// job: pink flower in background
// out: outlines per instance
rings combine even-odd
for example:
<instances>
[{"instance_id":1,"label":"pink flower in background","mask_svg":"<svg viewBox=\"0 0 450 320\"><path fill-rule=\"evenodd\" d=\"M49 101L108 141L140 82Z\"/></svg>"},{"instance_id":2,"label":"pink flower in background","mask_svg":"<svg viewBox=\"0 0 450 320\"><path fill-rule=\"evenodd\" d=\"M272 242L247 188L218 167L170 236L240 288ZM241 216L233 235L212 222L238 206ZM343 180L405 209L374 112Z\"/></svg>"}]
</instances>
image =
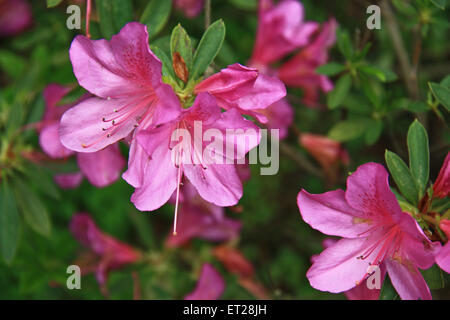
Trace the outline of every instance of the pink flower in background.
<instances>
[{"instance_id":1,"label":"pink flower in background","mask_svg":"<svg viewBox=\"0 0 450 320\"><path fill-rule=\"evenodd\" d=\"M238 276L238 283L255 297L259 299L268 299L270 298L266 288L255 278L254 268L250 261L236 248L226 245L221 245L213 248L213 254L215 258L221 262L227 271Z\"/></svg>"},{"instance_id":2,"label":"pink flower in background","mask_svg":"<svg viewBox=\"0 0 450 320\"><path fill-rule=\"evenodd\" d=\"M92 251L97 256L97 260L94 263L96 278L100 285L105 285L109 271L120 268L128 264L136 263L141 257L141 253L132 247L102 232L95 224L89 215L85 213L77 213L72 219L70 223L70 229L74 237L83 245ZM86 269L90 271L89 265Z\"/></svg>"},{"instance_id":3,"label":"pink flower in background","mask_svg":"<svg viewBox=\"0 0 450 320\"><path fill-rule=\"evenodd\" d=\"M180 102L170 86L162 82L161 75L162 62L149 50L147 26L136 22L132 22L125 25L118 34L113 36L110 41L104 40L91 40L84 36L80 35L73 40L69 53L75 75L80 85L95 96L81 102L62 115L60 127L61 142L66 148L80 152L93 152L98 151L128 136L139 126L143 127L160 124L172 120L177 117L180 111Z\"/></svg>"},{"instance_id":4,"label":"pink flower in background","mask_svg":"<svg viewBox=\"0 0 450 320\"><path fill-rule=\"evenodd\" d=\"M19 33L31 25L32 21L32 13L31 8L28 2L24 0L0 0L0 36L11 36Z\"/></svg>"},{"instance_id":5,"label":"pink flower in background","mask_svg":"<svg viewBox=\"0 0 450 320\"><path fill-rule=\"evenodd\" d=\"M448 152L446 157L436 180L433 186L433 196L440 198L444 198L449 196L450 194L450 152Z\"/></svg>"},{"instance_id":6,"label":"pink flower in background","mask_svg":"<svg viewBox=\"0 0 450 320\"><path fill-rule=\"evenodd\" d=\"M141 161L130 163L139 167L133 171L143 178L142 183L136 189L131 200L140 211L152 211L166 203L180 184L183 175L192 183L202 198L219 206L228 206L235 205L242 196L242 183L238 176L234 162L238 157L242 157L251 149L260 143L259 128L251 122L243 118L235 108L222 113L214 97L206 93L200 93L196 98L193 106L183 110L179 118L174 121L149 130L141 130L137 136L137 141L144 150ZM202 162L200 152L204 155L208 144L202 138L193 133L196 123L200 125L203 133L211 128L220 133L222 138L233 139L234 143L234 159L229 159L226 154L217 153L212 164ZM186 129L194 139L180 142L176 147L183 146L176 151L172 151L174 142L170 140L175 129ZM225 148L225 141L220 141L215 138L215 143L220 143ZM233 134L226 134L227 129L232 130ZM242 134L234 130L242 129ZM222 159L222 164L218 163L218 159ZM172 159L175 152L177 159ZM188 152L185 154L181 154L183 150ZM199 160L200 164L195 164Z\"/></svg>"},{"instance_id":7,"label":"pink flower in background","mask_svg":"<svg viewBox=\"0 0 450 320\"><path fill-rule=\"evenodd\" d=\"M266 128L271 129L279 129L279 138L283 139L287 137L289 132L289 128L294 120L294 111L292 107L289 103L287 99L281 99L268 107L259 111L267 120L265 124Z\"/></svg>"},{"instance_id":8,"label":"pink flower in background","mask_svg":"<svg viewBox=\"0 0 450 320\"><path fill-rule=\"evenodd\" d=\"M284 0L275 5L273 4L272 0L259 0L259 15L258 26L255 43L251 60L251 65L255 66L262 65L268 65L273 62L284 57L285 55L298 48L306 45L309 41L310 36L317 30L318 26L317 22L304 22L304 11L303 6L300 2L293 0Z\"/></svg>"},{"instance_id":9,"label":"pink flower in background","mask_svg":"<svg viewBox=\"0 0 450 320\"><path fill-rule=\"evenodd\" d=\"M197 284L194 290L190 293L183 299L188 300L218 300L223 293L225 289L225 283L222 277L214 268L211 264L205 263L202 267L200 276Z\"/></svg>"},{"instance_id":10,"label":"pink flower in background","mask_svg":"<svg viewBox=\"0 0 450 320\"><path fill-rule=\"evenodd\" d=\"M321 135L308 133L302 133L299 139L301 146L305 148L320 164L327 174L335 177L337 173L338 165L341 163L345 165L349 165L349 157L347 151L342 147L341 143L338 142Z\"/></svg>"},{"instance_id":11,"label":"pink flower in background","mask_svg":"<svg viewBox=\"0 0 450 320\"><path fill-rule=\"evenodd\" d=\"M267 118L264 116L264 112L267 107L285 97L286 91L284 84L277 78L262 74L256 69L246 67L236 63L207 78L198 84L195 88L195 93L207 92L215 97L219 106L227 110L232 108L236 108L243 114L247 114L253 116L263 123L267 122Z\"/></svg>"},{"instance_id":12,"label":"pink flower in background","mask_svg":"<svg viewBox=\"0 0 450 320\"><path fill-rule=\"evenodd\" d=\"M322 29L318 36L309 44L291 59L285 63L279 68L278 73L280 78L286 85L303 89L304 95L302 99L307 106L313 107L317 106L319 94L319 90L326 92L333 90L333 84L327 77L316 73L316 69L328 61L328 51L334 44L336 40L336 33L337 23L335 19L331 19L322 25Z\"/></svg>"},{"instance_id":13,"label":"pink flower in background","mask_svg":"<svg viewBox=\"0 0 450 320\"><path fill-rule=\"evenodd\" d=\"M428 240L412 217L402 211L388 184L388 174L384 167L375 163L368 163L359 167L347 180L347 191L339 190L313 195L303 190L299 193L297 201L303 219L314 228L328 235L343 237L337 243L324 250L317 258L307 273L311 286L319 290L336 293L350 290L365 280L371 267L376 266L385 267L393 285L402 299L431 299L430 291L418 268L425 269L430 267L434 262L432 243Z\"/></svg>"},{"instance_id":14,"label":"pink flower in background","mask_svg":"<svg viewBox=\"0 0 450 320\"><path fill-rule=\"evenodd\" d=\"M99 187L103 187L112 183L118 179L125 163L117 144L112 145L102 150L92 153L77 153L68 149L61 144L59 136L60 119L61 115L72 107L73 105L57 106L57 104L72 88L50 83L44 90L43 94L46 106L43 118L39 125L39 142L43 151L52 158L57 159L66 158L72 155L76 155L78 164L81 172L62 174L55 176L55 181L63 188L72 188L77 187L81 182L84 175L92 185ZM78 100L75 104L87 99L88 97L84 96Z\"/></svg>"},{"instance_id":15,"label":"pink flower in background","mask_svg":"<svg viewBox=\"0 0 450 320\"><path fill-rule=\"evenodd\" d=\"M242 225L239 221L227 218L223 207L220 207L206 201L201 198L193 185L189 181L185 181L181 190L181 205L179 213L178 233L175 237L172 233L166 242L169 247L174 247L186 244L193 238L200 238L206 240L215 242L226 241L236 238L238 235ZM171 200L176 201L174 198L175 192Z\"/></svg>"},{"instance_id":16,"label":"pink flower in background","mask_svg":"<svg viewBox=\"0 0 450 320\"><path fill-rule=\"evenodd\" d=\"M204 0L174 0L174 7L182 11L187 17L192 18L196 17L202 11L204 4Z\"/></svg>"}]
</instances>

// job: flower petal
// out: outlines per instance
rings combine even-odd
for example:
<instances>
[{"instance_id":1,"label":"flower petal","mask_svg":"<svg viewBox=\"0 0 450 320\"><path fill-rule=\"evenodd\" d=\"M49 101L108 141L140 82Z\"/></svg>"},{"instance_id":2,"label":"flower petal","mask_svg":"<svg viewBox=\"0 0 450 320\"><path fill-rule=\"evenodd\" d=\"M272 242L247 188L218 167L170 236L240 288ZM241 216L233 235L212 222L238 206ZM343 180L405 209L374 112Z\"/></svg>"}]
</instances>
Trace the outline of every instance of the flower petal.
<instances>
[{"instance_id":1,"label":"flower petal","mask_svg":"<svg viewBox=\"0 0 450 320\"><path fill-rule=\"evenodd\" d=\"M127 136L134 129L137 122L135 118L123 120L124 121L113 128L111 122L105 122L104 119L108 120L118 115L115 110L128 105L131 102L127 100L107 100L94 97L85 100L65 112L61 119L60 128L60 135L62 144L69 149L79 152L93 152L98 151L113 143Z\"/></svg>"},{"instance_id":2,"label":"flower petal","mask_svg":"<svg viewBox=\"0 0 450 320\"><path fill-rule=\"evenodd\" d=\"M211 264L205 263L202 268L199 280L195 289L189 294L185 298L185 300L215 300L219 298L222 294L225 289L225 283L222 277L214 268Z\"/></svg>"},{"instance_id":3,"label":"flower petal","mask_svg":"<svg viewBox=\"0 0 450 320\"><path fill-rule=\"evenodd\" d=\"M237 173L234 165L230 164L217 164L208 165L207 169L203 169L202 165L191 165L185 164L183 167L183 171L185 175L195 187L202 198L219 206L231 206L237 204L243 193L242 183Z\"/></svg>"},{"instance_id":4,"label":"flower petal","mask_svg":"<svg viewBox=\"0 0 450 320\"><path fill-rule=\"evenodd\" d=\"M136 22L131 22L124 26L118 34L113 36L111 41L103 40L91 40L84 36L79 35L74 40L69 51L74 73L80 85L90 92L102 98L116 98L143 93L159 85L161 81L161 62L150 50L148 44L148 34L146 26Z\"/></svg>"},{"instance_id":5,"label":"flower petal","mask_svg":"<svg viewBox=\"0 0 450 320\"><path fill-rule=\"evenodd\" d=\"M406 265L390 259L388 259L385 261L388 274L394 287L398 293L402 300L431 300L432 298L430 291L427 284L419 271L416 267L411 264Z\"/></svg>"},{"instance_id":6,"label":"flower petal","mask_svg":"<svg viewBox=\"0 0 450 320\"><path fill-rule=\"evenodd\" d=\"M361 214L348 205L345 199L345 192L341 190L330 191L322 194L311 194L303 190L298 194L297 201L303 220L313 228L327 235L339 236L347 238L357 238L371 227L360 218Z\"/></svg>"},{"instance_id":7,"label":"flower petal","mask_svg":"<svg viewBox=\"0 0 450 320\"><path fill-rule=\"evenodd\" d=\"M120 152L118 145L115 144L94 153L77 153L78 164L83 174L84 174L91 184L97 187L104 187L113 183L120 177L120 173L125 165L125 161Z\"/></svg>"},{"instance_id":8,"label":"flower petal","mask_svg":"<svg viewBox=\"0 0 450 320\"><path fill-rule=\"evenodd\" d=\"M335 244L324 250L320 255L316 257L312 266L308 271L306 275L312 287L322 291L328 291L333 293L337 293L349 290L356 286L359 281L363 278L367 271L370 263L366 260L356 259L366 247L365 241L360 239L341 239Z\"/></svg>"},{"instance_id":9,"label":"flower petal","mask_svg":"<svg viewBox=\"0 0 450 320\"><path fill-rule=\"evenodd\" d=\"M447 243L447 244L443 246L439 252L436 257L436 262L442 270L447 271L445 272L450 273L450 242Z\"/></svg>"},{"instance_id":10,"label":"flower petal","mask_svg":"<svg viewBox=\"0 0 450 320\"><path fill-rule=\"evenodd\" d=\"M364 213L364 216L369 219L373 218L378 219L387 218L385 219L396 221L402 217L402 211L394 194L390 189L388 179L388 174L386 170L382 165L373 162L362 165L352 174L347 178L347 188L345 196L348 204L355 209Z\"/></svg>"},{"instance_id":11,"label":"flower petal","mask_svg":"<svg viewBox=\"0 0 450 320\"><path fill-rule=\"evenodd\" d=\"M61 144L59 133L59 122L54 123L43 127L39 135L39 142L42 149L48 156L55 159L68 157L74 153L73 151L68 149Z\"/></svg>"}]
</instances>

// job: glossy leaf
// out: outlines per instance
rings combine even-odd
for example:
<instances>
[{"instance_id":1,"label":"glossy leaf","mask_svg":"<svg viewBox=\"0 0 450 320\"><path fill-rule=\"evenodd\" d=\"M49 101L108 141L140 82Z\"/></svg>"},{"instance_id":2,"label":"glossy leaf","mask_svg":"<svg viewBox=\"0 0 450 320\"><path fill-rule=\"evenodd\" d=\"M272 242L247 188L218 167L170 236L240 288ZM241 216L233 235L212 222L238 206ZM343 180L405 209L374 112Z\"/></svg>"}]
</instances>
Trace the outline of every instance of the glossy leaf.
<instances>
[{"instance_id":1,"label":"glossy leaf","mask_svg":"<svg viewBox=\"0 0 450 320\"><path fill-rule=\"evenodd\" d=\"M26 222L37 232L43 235L47 236L50 234L51 226L48 212L39 198L35 194L27 185L23 180L17 177L14 181L14 187L15 195L17 200L17 204Z\"/></svg>"},{"instance_id":2,"label":"glossy leaf","mask_svg":"<svg viewBox=\"0 0 450 320\"><path fill-rule=\"evenodd\" d=\"M336 83L334 88L328 95L328 105L330 109L333 109L339 106L340 106L347 96L351 88L352 82L352 78L350 74L346 74L342 76L341 76L337 82Z\"/></svg>"},{"instance_id":3,"label":"glossy leaf","mask_svg":"<svg viewBox=\"0 0 450 320\"><path fill-rule=\"evenodd\" d=\"M17 209L16 202L13 192L9 184L4 180L0 186L0 250L3 257L7 263L10 263L13 259L17 248L19 232L19 217Z\"/></svg>"},{"instance_id":4,"label":"glossy leaf","mask_svg":"<svg viewBox=\"0 0 450 320\"><path fill-rule=\"evenodd\" d=\"M411 125L408 131L407 140L408 149L409 155L409 161L411 174L414 179L419 192L419 197L423 196L428 182L429 174L429 163L430 161L428 136L426 130L419 121L415 120Z\"/></svg>"},{"instance_id":5,"label":"glossy leaf","mask_svg":"<svg viewBox=\"0 0 450 320\"><path fill-rule=\"evenodd\" d=\"M206 70L208 66L212 63L214 59L220 50L225 37L225 25L222 20L218 20L210 25L203 35L200 41L194 56L193 61L192 75L191 78L195 80L202 76Z\"/></svg>"},{"instance_id":6,"label":"glossy leaf","mask_svg":"<svg viewBox=\"0 0 450 320\"><path fill-rule=\"evenodd\" d=\"M404 161L396 154L386 149L385 156L385 160L390 173L402 195L410 202L417 205L418 197L418 191L416 185L408 167Z\"/></svg>"},{"instance_id":7,"label":"glossy leaf","mask_svg":"<svg viewBox=\"0 0 450 320\"><path fill-rule=\"evenodd\" d=\"M148 28L149 38L152 38L158 34L162 29L167 22L170 15L172 5L172 1L164 0L151 0L148 4L141 17L140 22L147 25Z\"/></svg>"}]
</instances>

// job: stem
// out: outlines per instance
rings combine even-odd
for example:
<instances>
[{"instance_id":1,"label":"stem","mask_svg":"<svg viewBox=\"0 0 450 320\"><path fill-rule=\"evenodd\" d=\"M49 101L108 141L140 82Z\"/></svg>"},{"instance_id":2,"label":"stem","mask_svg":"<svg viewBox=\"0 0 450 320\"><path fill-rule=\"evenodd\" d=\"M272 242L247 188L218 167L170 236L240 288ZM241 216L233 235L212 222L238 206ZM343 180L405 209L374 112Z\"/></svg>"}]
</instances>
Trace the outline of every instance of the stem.
<instances>
[{"instance_id":1,"label":"stem","mask_svg":"<svg viewBox=\"0 0 450 320\"><path fill-rule=\"evenodd\" d=\"M210 26L211 20L211 0L206 0L205 3L205 8L204 6L205 14L205 31Z\"/></svg>"},{"instance_id":2,"label":"stem","mask_svg":"<svg viewBox=\"0 0 450 320\"><path fill-rule=\"evenodd\" d=\"M279 141L280 150L286 155L294 161L303 169L309 173L310 173L319 177L324 177L324 176L323 172L309 161L303 154L299 152L288 144L282 141Z\"/></svg>"},{"instance_id":3,"label":"stem","mask_svg":"<svg viewBox=\"0 0 450 320\"><path fill-rule=\"evenodd\" d=\"M91 0L87 0L86 24L86 36L89 38L91 38L90 31L90 23L91 5L92 1Z\"/></svg>"},{"instance_id":4,"label":"stem","mask_svg":"<svg viewBox=\"0 0 450 320\"><path fill-rule=\"evenodd\" d=\"M417 78L413 69L403 42L397 21L394 13L390 5L387 0L383 0L381 4L389 31L389 35L393 44L395 50L398 57L402 73L406 86L408 92L411 97L415 100L419 99L418 90Z\"/></svg>"}]
</instances>

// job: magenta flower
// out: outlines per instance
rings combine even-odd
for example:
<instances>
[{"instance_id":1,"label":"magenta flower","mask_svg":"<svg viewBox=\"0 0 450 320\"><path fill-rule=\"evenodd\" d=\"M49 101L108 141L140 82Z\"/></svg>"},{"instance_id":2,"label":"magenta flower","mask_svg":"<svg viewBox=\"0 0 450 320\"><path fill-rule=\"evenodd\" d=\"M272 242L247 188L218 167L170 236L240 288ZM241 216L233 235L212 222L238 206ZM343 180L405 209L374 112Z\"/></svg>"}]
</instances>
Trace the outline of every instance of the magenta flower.
<instances>
[{"instance_id":1,"label":"magenta flower","mask_svg":"<svg viewBox=\"0 0 450 320\"><path fill-rule=\"evenodd\" d=\"M27 1L23 0L0 0L0 36L11 36L19 33L31 25L32 21L32 15L31 8Z\"/></svg>"},{"instance_id":2,"label":"magenta flower","mask_svg":"<svg viewBox=\"0 0 450 320\"><path fill-rule=\"evenodd\" d=\"M236 171L234 160L244 156L251 149L258 145L260 137L258 127L251 122L243 118L235 108L222 113L216 102L215 98L206 93L200 93L196 98L193 106L183 110L178 119L169 123L147 130L141 130L137 135L137 140L139 144L145 151L140 150L139 160L131 161L129 165L131 172L137 174L135 178L131 173L123 177L137 184L131 200L140 211L151 211L158 208L168 201L172 194L179 186L183 175L193 184L202 198L219 206L228 206L235 205L242 196L242 184ZM225 138L233 143L234 151L232 157L219 150L212 150L210 145L205 142L202 136L198 136L194 131L196 125L201 132L205 132L211 129L221 137L214 137L214 146L218 144L225 149ZM194 139L182 138L175 151L171 137L176 129L184 129ZM214 161L205 161L202 155L208 154L215 153ZM243 129L240 133L235 129Z\"/></svg>"},{"instance_id":3,"label":"magenta flower","mask_svg":"<svg viewBox=\"0 0 450 320\"><path fill-rule=\"evenodd\" d=\"M264 114L266 108L286 96L286 90L284 84L277 78L262 74L256 69L246 67L236 63L222 70L199 83L195 88L195 93L207 92L215 97L219 106L227 110L232 108L236 108L243 114L247 114L253 116L263 123L268 122Z\"/></svg>"},{"instance_id":4,"label":"magenta flower","mask_svg":"<svg viewBox=\"0 0 450 320\"><path fill-rule=\"evenodd\" d=\"M450 241L446 241L448 242L443 246L440 249L436 250L436 263L438 264L440 268L448 273L450 273ZM446 219L442 219L439 224L439 228L444 232L447 237L447 239L450 239L450 220Z\"/></svg>"},{"instance_id":5,"label":"magenta flower","mask_svg":"<svg viewBox=\"0 0 450 320\"><path fill-rule=\"evenodd\" d=\"M450 194L450 152L448 152L446 157L436 180L433 186L433 196L440 198L444 198L449 196Z\"/></svg>"},{"instance_id":6,"label":"magenta flower","mask_svg":"<svg viewBox=\"0 0 450 320\"><path fill-rule=\"evenodd\" d=\"M336 39L336 35L337 22L331 18L328 22L324 23L322 30L318 36L309 44L291 59L282 65L279 69L279 77L285 84L289 86L302 88L304 93L303 102L308 106L312 107L317 106L319 91L328 92L333 89L333 84L326 76L317 74L315 70L320 66L326 63L328 59L328 49L334 45Z\"/></svg>"},{"instance_id":7,"label":"magenta flower","mask_svg":"<svg viewBox=\"0 0 450 320\"><path fill-rule=\"evenodd\" d=\"M80 168L81 172L62 174L55 176L55 181L63 188L74 188L80 184L84 175L92 185L99 187L104 187L116 181L119 177L125 163L117 144L115 144L93 153L76 153L77 161ZM61 144L59 136L60 119L63 113L70 109L73 105L57 106L57 103L70 91L70 87L66 87L56 84L50 84L44 90L43 94L46 105L45 113L39 127L39 140L41 147L46 154L52 158L56 159L65 158L75 154L75 152L66 148ZM88 97L84 96L78 100L75 104L86 100Z\"/></svg>"},{"instance_id":8,"label":"magenta flower","mask_svg":"<svg viewBox=\"0 0 450 320\"><path fill-rule=\"evenodd\" d=\"M225 283L222 277L214 268L211 264L205 263L202 267L200 276L197 284L194 290L190 293L183 299L187 300L216 300L220 298L225 289Z\"/></svg>"},{"instance_id":9,"label":"magenta flower","mask_svg":"<svg viewBox=\"0 0 450 320\"><path fill-rule=\"evenodd\" d=\"M283 57L290 52L307 44L311 35L317 30L318 24L314 22L304 22L304 11L301 3L294 0L285 0L275 5L269 0L259 0L259 18L257 34L251 61L251 65L257 66L260 65L267 65Z\"/></svg>"},{"instance_id":10,"label":"magenta flower","mask_svg":"<svg viewBox=\"0 0 450 320\"><path fill-rule=\"evenodd\" d=\"M95 271L97 280L102 287L105 283L106 284L108 272L115 269L118 269L126 265L135 263L141 258L141 254L139 251L104 233L97 227L89 215L85 213L77 213L72 219L70 223L70 229L74 237L83 245L91 250L98 258L95 264ZM86 266L89 272L89 266ZM84 273L82 267L82 273Z\"/></svg>"},{"instance_id":11,"label":"magenta flower","mask_svg":"<svg viewBox=\"0 0 450 320\"><path fill-rule=\"evenodd\" d=\"M402 299L431 299L430 291L418 268L427 269L434 263L432 244L421 231L415 220L401 209L388 184L388 174L382 165L374 163L368 163L359 167L347 180L347 191L339 190L314 195L302 190L298 196L298 205L303 219L314 228L328 235L343 237L339 241L322 252L307 273L311 286L319 290L336 293L347 291L363 282L373 266L385 267L393 285Z\"/></svg>"},{"instance_id":12,"label":"magenta flower","mask_svg":"<svg viewBox=\"0 0 450 320\"><path fill-rule=\"evenodd\" d=\"M220 207L206 201L201 198L193 185L187 180L180 191L180 207L178 225L178 233L175 237L172 233L167 240L168 247L174 247L186 244L193 238L200 238L206 240L215 242L226 241L236 238L238 235L242 225L239 221L227 218L223 207Z\"/></svg>"},{"instance_id":13,"label":"magenta flower","mask_svg":"<svg viewBox=\"0 0 450 320\"><path fill-rule=\"evenodd\" d=\"M187 17L192 18L196 17L202 11L204 4L204 0L175 0L174 3L174 7L182 11Z\"/></svg>"},{"instance_id":14,"label":"magenta flower","mask_svg":"<svg viewBox=\"0 0 450 320\"><path fill-rule=\"evenodd\" d=\"M162 64L149 48L147 27L137 22L132 22L125 25L120 32L109 41L105 40L91 40L81 35L77 36L73 41L69 52L74 72L79 84L95 96L81 102L69 110L62 116L60 128L61 142L66 148L79 152L92 152L100 150L130 135L137 126L145 127L159 124L176 118L181 110L179 100L170 86L162 82L161 75Z\"/></svg>"}]
</instances>

